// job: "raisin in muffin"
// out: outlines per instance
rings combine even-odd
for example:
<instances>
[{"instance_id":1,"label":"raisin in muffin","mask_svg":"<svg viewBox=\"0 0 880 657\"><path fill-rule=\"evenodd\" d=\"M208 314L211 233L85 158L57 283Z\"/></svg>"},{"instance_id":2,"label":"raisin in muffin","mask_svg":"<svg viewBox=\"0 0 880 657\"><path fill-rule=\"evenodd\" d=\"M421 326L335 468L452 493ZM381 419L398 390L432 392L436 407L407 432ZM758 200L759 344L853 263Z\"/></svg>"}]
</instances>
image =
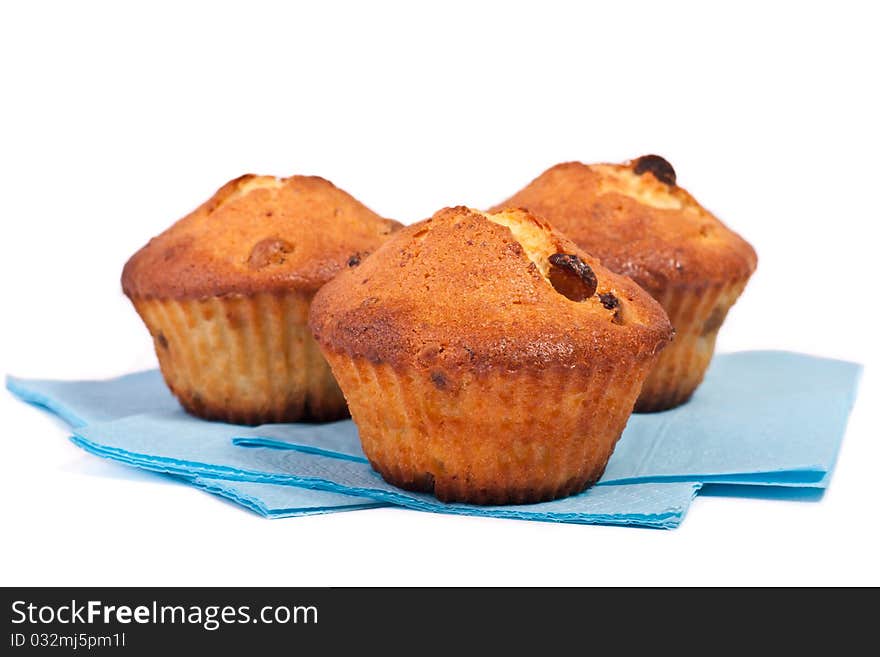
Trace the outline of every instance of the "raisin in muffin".
<instances>
[{"instance_id":1,"label":"raisin in muffin","mask_svg":"<svg viewBox=\"0 0 880 657\"><path fill-rule=\"evenodd\" d=\"M348 416L345 401L307 327L309 304L316 291L341 270L357 266L364 256L380 245L399 224L379 216L323 178L300 176L286 178L246 175L224 185L212 198L148 243L125 263L121 286L150 331L165 381L187 411L208 419L247 424L303 420L326 421Z\"/></svg>"},{"instance_id":2,"label":"raisin in muffin","mask_svg":"<svg viewBox=\"0 0 880 657\"><path fill-rule=\"evenodd\" d=\"M457 206L400 230L357 269L344 271L315 295L309 324L346 397L368 459L386 481L406 489L433 492L440 500L487 504L531 503L577 493L599 478L628 419L644 379L673 331L660 305L627 277L614 274L539 218L518 210L489 214Z\"/></svg>"},{"instance_id":3,"label":"raisin in muffin","mask_svg":"<svg viewBox=\"0 0 880 657\"><path fill-rule=\"evenodd\" d=\"M676 172L666 160L653 154L622 164L584 164L574 161L552 167L498 207L522 207L543 217L613 271L630 277L662 303L676 331L674 342L661 355L656 366L647 379L634 410L644 412L669 409L687 401L700 384L713 354L717 334L728 312L743 291L758 262L753 247L696 202L688 192L676 184Z\"/></svg>"}]
</instances>

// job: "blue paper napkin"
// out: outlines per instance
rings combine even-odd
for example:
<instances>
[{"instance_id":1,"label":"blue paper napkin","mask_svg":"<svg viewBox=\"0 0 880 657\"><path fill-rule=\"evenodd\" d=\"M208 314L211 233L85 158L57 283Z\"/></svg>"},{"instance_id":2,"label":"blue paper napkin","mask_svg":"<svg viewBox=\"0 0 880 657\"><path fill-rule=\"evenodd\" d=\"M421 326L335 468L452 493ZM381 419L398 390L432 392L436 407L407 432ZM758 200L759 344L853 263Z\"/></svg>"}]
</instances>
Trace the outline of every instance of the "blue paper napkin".
<instances>
[{"instance_id":1,"label":"blue paper napkin","mask_svg":"<svg viewBox=\"0 0 880 657\"><path fill-rule=\"evenodd\" d=\"M49 411L73 428L143 413L179 411L179 405L166 386L158 370L129 374L112 380L89 381L26 380L8 376L6 383L9 390L24 401ZM388 505L378 501L336 493L286 486L207 478L181 473L178 479L195 487L225 498L266 517L278 518L375 508Z\"/></svg>"},{"instance_id":2,"label":"blue paper napkin","mask_svg":"<svg viewBox=\"0 0 880 657\"><path fill-rule=\"evenodd\" d=\"M695 481L707 483L824 488L829 481L856 393L862 367L853 363L778 351L757 351L717 355L701 387L689 403L666 412L632 415L609 463L599 485L672 481ZM351 458L364 458L353 422L325 426L316 430L303 425L270 425L243 433L234 440L239 445L336 452Z\"/></svg>"},{"instance_id":3,"label":"blue paper napkin","mask_svg":"<svg viewBox=\"0 0 880 657\"><path fill-rule=\"evenodd\" d=\"M633 415L607 467L601 483L661 481L684 479L708 483L764 485L825 488L829 482L857 393L863 367L855 363L778 351L754 351L717 355L713 361L704 381L690 402L666 412Z\"/></svg>"},{"instance_id":4,"label":"blue paper napkin","mask_svg":"<svg viewBox=\"0 0 880 657\"><path fill-rule=\"evenodd\" d=\"M112 420L132 415L178 409L179 405L165 384L159 369L125 375L114 379L73 381L30 379L7 376L6 388L21 400L50 412L72 427Z\"/></svg>"},{"instance_id":5,"label":"blue paper napkin","mask_svg":"<svg viewBox=\"0 0 880 657\"><path fill-rule=\"evenodd\" d=\"M92 453L134 466L184 477L189 483L226 497L265 515L296 515L394 503L421 510L591 524L595 523L670 528L679 525L699 485L690 483L631 485L600 490L595 488L580 495L551 503L493 508L442 504L431 496L406 493L385 483L370 469L360 451L356 430L350 421L319 425L270 425L254 428L205 422L185 414L171 398L157 372L147 372L103 382L74 382L7 380L9 389L26 401L50 409L79 428L73 442ZM283 450L234 446L231 437L266 434L277 428L301 445ZM112 406L142 413L108 422L95 419L111 417ZM332 496L346 501L328 508L319 496Z\"/></svg>"},{"instance_id":6,"label":"blue paper napkin","mask_svg":"<svg viewBox=\"0 0 880 657\"><path fill-rule=\"evenodd\" d=\"M389 506L386 502L344 494L285 485L240 481L233 481L215 478L183 476L184 482L202 490L227 499L260 515L270 518L284 518L378 508Z\"/></svg>"},{"instance_id":7,"label":"blue paper napkin","mask_svg":"<svg viewBox=\"0 0 880 657\"><path fill-rule=\"evenodd\" d=\"M824 486L830 476L856 390L861 367L853 364L781 352L749 352L717 356L703 386L688 405L663 413L633 417L609 464L602 484L579 496L542 505L491 508L441 504L430 496L411 494L386 485L365 463L353 423L345 422L322 425L270 425L248 428L211 424L191 418L177 409L148 413L109 423L99 423L80 430L74 442L91 452L141 467L191 476L297 485L372 497L417 509L569 521L672 526L680 522L689 501L702 482L784 486ZM235 434L238 447L231 450L229 438ZM636 498L652 507L631 506Z\"/></svg>"},{"instance_id":8,"label":"blue paper napkin","mask_svg":"<svg viewBox=\"0 0 880 657\"><path fill-rule=\"evenodd\" d=\"M132 416L111 422L94 424L76 429L72 441L90 453L134 466L172 474L297 486L361 496L422 511L575 523L636 525L669 528L679 524L700 484L689 482L635 484L592 488L578 495L546 503L496 507L441 503L431 495L408 492L387 484L364 460L295 449L278 449L262 447L243 448L233 444L229 437L236 433L259 432L266 428L246 429L239 426L199 421L180 410Z\"/></svg>"}]
</instances>

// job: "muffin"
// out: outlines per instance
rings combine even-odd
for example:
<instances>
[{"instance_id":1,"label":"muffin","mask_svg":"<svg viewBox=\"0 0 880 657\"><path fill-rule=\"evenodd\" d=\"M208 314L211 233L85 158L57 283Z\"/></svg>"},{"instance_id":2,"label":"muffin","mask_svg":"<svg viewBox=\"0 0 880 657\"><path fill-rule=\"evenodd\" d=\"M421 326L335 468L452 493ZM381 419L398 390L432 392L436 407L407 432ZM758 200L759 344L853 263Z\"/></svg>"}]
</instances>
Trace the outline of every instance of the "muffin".
<instances>
[{"instance_id":1,"label":"muffin","mask_svg":"<svg viewBox=\"0 0 880 657\"><path fill-rule=\"evenodd\" d=\"M317 294L311 308L310 326L346 397L368 460L387 482L406 489L433 493L439 500L486 504L532 503L578 493L600 477L631 412L645 377L673 332L661 306L629 279L613 273L539 218L520 210L487 214L463 207L442 209L430 219L402 228L357 269L344 271Z\"/></svg>"},{"instance_id":2,"label":"muffin","mask_svg":"<svg viewBox=\"0 0 880 657\"><path fill-rule=\"evenodd\" d=\"M552 167L511 198L495 207L521 207L540 215L615 272L630 277L659 301L666 311L676 331L674 342L662 353L644 385L635 407L636 412L662 411L687 402L701 382L712 357L717 334L729 310L741 294L757 264L757 255L749 244L696 202L686 190L677 186L674 168L662 157L648 155L624 164L586 164L571 162Z\"/></svg>"},{"instance_id":3,"label":"muffin","mask_svg":"<svg viewBox=\"0 0 880 657\"><path fill-rule=\"evenodd\" d=\"M296 176L282 179L266 176L245 175L226 184L209 200L148 243L128 260L122 273L122 287L151 333L164 380L186 410L203 418L241 424L334 420L348 416L345 400L307 327L309 305L316 291L341 270L355 268L366 255L380 245L399 224L379 216L330 182L318 177Z\"/></svg>"}]
</instances>

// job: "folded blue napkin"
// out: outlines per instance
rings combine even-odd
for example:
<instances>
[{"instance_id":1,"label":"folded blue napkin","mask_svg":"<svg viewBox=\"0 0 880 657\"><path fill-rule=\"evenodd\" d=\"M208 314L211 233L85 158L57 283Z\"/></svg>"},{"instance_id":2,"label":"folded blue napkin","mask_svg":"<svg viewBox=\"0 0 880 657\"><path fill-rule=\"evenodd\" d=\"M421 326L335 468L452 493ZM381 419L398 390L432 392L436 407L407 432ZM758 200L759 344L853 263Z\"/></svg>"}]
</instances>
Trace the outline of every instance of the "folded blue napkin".
<instances>
[{"instance_id":1,"label":"folded blue napkin","mask_svg":"<svg viewBox=\"0 0 880 657\"><path fill-rule=\"evenodd\" d=\"M779 351L750 351L715 356L704 381L688 404L662 413L633 415L607 467L601 483L694 480L707 483L825 488L829 482L856 396L863 366L854 363Z\"/></svg>"},{"instance_id":2,"label":"folded blue napkin","mask_svg":"<svg viewBox=\"0 0 880 657\"><path fill-rule=\"evenodd\" d=\"M73 428L143 413L158 412L176 412L181 408L166 386L158 370L129 374L112 380L90 381L27 380L7 376L6 387L23 401L51 412ZM374 508L388 505L377 501L336 493L277 485L207 478L182 473L178 478L184 483L228 499L263 516L277 518Z\"/></svg>"},{"instance_id":3,"label":"folded blue napkin","mask_svg":"<svg viewBox=\"0 0 880 657\"><path fill-rule=\"evenodd\" d=\"M226 497L263 514L274 516L345 510L393 503L421 510L591 524L614 524L669 528L679 525L699 485L686 482L646 484L591 489L580 495L549 503L495 508L442 504L431 496L406 493L387 484L369 468L360 450L356 430L350 421L321 425L269 425L253 428L201 421L184 413L169 394L157 372L145 372L102 382L68 382L7 379L7 388L25 401L51 410L77 428L73 441L89 452L134 466L175 475L196 486ZM284 437L300 440L300 445L285 444L286 450L238 447L230 438L269 435L275 429L283 429ZM137 414L102 422L113 416L112 407ZM325 497L331 497L337 502L328 506Z\"/></svg>"},{"instance_id":4,"label":"folded blue napkin","mask_svg":"<svg viewBox=\"0 0 880 657\"><path fill-rule=\"evenodd\" d=\"M387 484L363 459L325 451L236 446L230 439L231 435L266 432L265 426L254 429L196 420L181 410L144 414L78 428L72 439L74 443L93 454L138 467L172 474L296 486L361 496L418 510L458 514L579 523L635 525L669 528L679 524L700 484L688 482L635 484L592 488L576 496L539 504L494 507L441 503L431 495L408 492Z\"/></svg>"},{"instance_id":5,"label":"folded blue napkin","mask_svg":"<svg viewBox=\"0 0 880 657\"><path fill-rule=\"evenodd\" d=\"M22 401L50 412L72 427L77 427L143 413L177 410L180 406L165 384L159 369L125 375L114 379L73 381L30 379L7 376L6 388Z\"/></svg>"},{"instance_id":6,"label":"folded blue napkin","mask_svg":"<svg viewBox=\"0 0 880 657\"><path fill-rule=\"evenodd\" d=\"M778 351L757 351L717 355L702 385L689 403L662 413L632 415L599 484L693 481L705 483L824 488L828 485L854 401L862 367L853 363ZM315 451L327 450L365 461L354 424L348 421L313 429L303 425L271 425L237 434L235 444Z\"/></svg>"},{"instance_id":7,"label":"folded blue napkin","mask_svg":"<svg viewBox=\"0 0 880 657\"><path fill-rule=\"evenodd\" d=\"M181 479L186 483L212 494L225 498L258 514L268 518L284 518L377 508L388 506L386 503L371 499L326 491L275 484L241 481L232 481L223 479L186 475Z\"/></svg>"},{"instance_id":8,"label":"folded blue napkin","mask_svg":"<svg viewBox=\"0 0 880 657\"><path fill-rule=\"evenodd\" d=\"M366 464L352 422L317 425L270 425L248 428L208 423L191 418L175 407L81 428L73 441L88 451L136 466L180 475L304 486L368 497L423 510L577 522L598 522L668 527L679 524L692 496L703 482L782 486L824 486L830 476L853 401L860 372L859 365L782 352L749 352L717 356L701 389L689 404L665 413L633 416L599 485L578 496L545 504L492 508L441 504L430 496L408 493L385 484Z\"/></svg>"}]
</instances>

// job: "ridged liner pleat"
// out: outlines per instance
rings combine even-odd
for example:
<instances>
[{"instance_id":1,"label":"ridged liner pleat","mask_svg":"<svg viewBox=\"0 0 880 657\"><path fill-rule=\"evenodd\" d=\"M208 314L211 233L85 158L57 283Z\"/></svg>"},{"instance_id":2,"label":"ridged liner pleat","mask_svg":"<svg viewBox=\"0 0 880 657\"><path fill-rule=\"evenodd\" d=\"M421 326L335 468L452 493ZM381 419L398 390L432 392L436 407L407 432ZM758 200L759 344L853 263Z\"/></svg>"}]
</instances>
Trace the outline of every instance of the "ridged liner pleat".
<instances>
[{"instance_id":1,"label":"ridged liner pleat","mask_svg":"<svg viewBox=\"0 0 880 657\"><path fill-rule=\"evenodd\" d=\"M162 373L171 390L189 412L210 419L243 424L259 424L269 422L324 421L340 419L348 416L345 400L307 326L310 297L295 293L279 294L264 293L250 296L236 295L191 300L135 299L133 303L152 334Z\"/></svg>"},{"instance_id":2,"label":"ridged liner pleat","mask_svg":"<svg viewBox=\"0 0 880 657\"><path fill-rule=\"evenodd\" d=\"M710 287L703 291L670 289L655 298L662 305L676 331L674 339L660 354L655 366L645 381L635 407L635 412L651 412L669 409L686 402L700 384L711 361L718 332L725 316L741 294L748 279L721 286ZM706 323L714 313L720 320L706 331Z\"/></svg>"},{"instance_id":3,"label":"ridged liner pleat","mask_svg":"<svg viewBox=\"0 0 880 657\"><path fill-rule=\"evenodd\" d=\"M593 365L570 370L555 369L473 373L445 373L448 384L438 388L427 370L399 368L328 351L329 362L346 395L360 433L363 449L374 468L390 483L408 489L434 493L440 500L484 504L521 504L553 499L579 492L599 479L631 412L642 383L654 359L641 353L606 370Z\"/></svg>"}]
</instances>

